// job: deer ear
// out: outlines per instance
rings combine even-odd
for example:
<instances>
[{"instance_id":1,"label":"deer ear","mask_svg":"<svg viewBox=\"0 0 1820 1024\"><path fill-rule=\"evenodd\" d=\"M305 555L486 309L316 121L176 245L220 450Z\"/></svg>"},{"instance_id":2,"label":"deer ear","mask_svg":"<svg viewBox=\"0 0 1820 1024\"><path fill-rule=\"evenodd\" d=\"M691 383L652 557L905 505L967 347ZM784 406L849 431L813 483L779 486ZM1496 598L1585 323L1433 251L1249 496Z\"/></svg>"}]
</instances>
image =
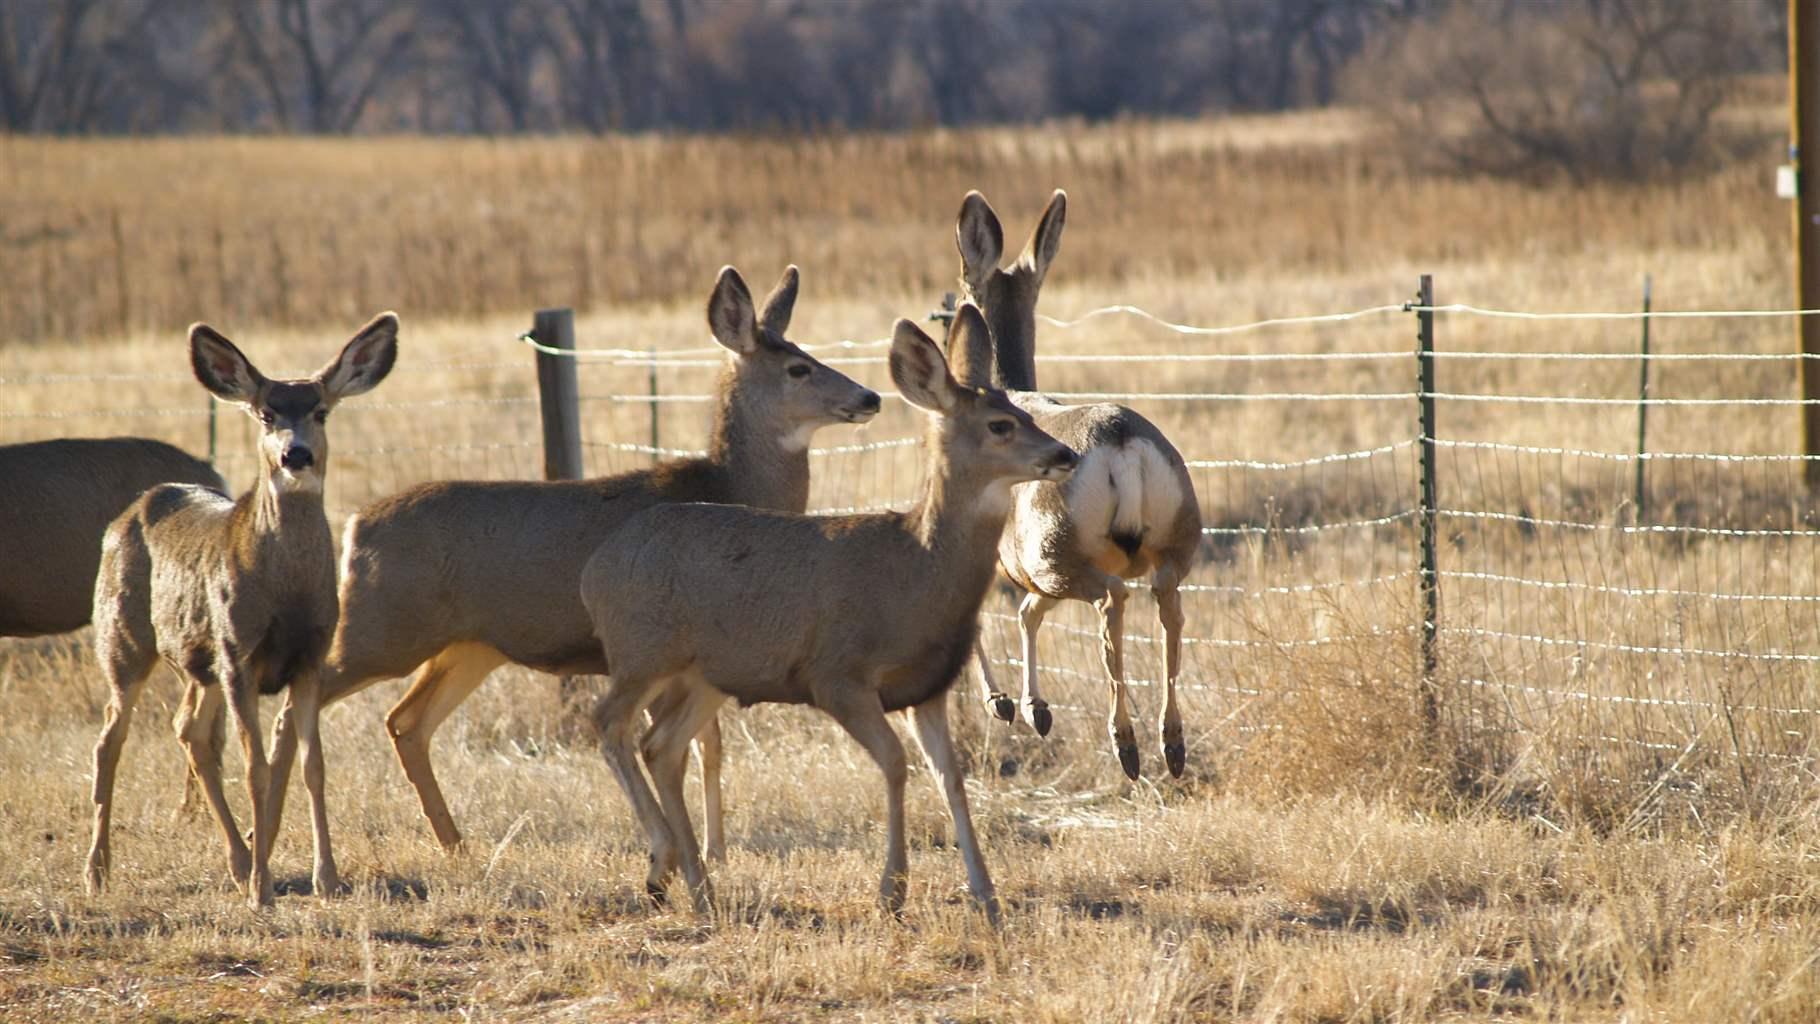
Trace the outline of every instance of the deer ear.
<instances>
[{"instance_id":1,"label":"deer ear","mask_svg":"<svg viewBox=\"0 0 1820 1024\"><path fill-rule=\"evenodd\" d=\"M266 379L240 350L224 336L207 324L197 323L191 326L189 333L192 369L198 381L219 399L244 404L253 403Z\"/></svg>"},{"instance_id":2,"label":"deer ear","mask_svg":"<svg viewBox=\"0 0 1820 1024\"><path fill-rule=\"evenodd\" d=\"M396 314L388 311L377 316L364 326L348 341L339 355L317 372L314 379L323 390L325 403L332 405L343 399L371 390L387 376L395 364L399 321Z\"/></svg>"},{"instance_id":3,"label":"deer ear","mask_svg":"<svg viewBox=\"0 0 1820 1024\"><path fill-rule=\"evenodd\" d=\"M1066 216L1066 193L1058 188L1054 193L1050 202L1021 255L1019 262L1033 269L1039 286L1045 277L1050 264L1058 253Z\"/></svg>"},{"instance_id":4,"label":"deer ear","mask_svg":"<svg viewBox=\"0 0 1820 1024\"><path fill-rule=\"evenodd\" d=\"M950 375L940 348L909 319L900 319L896 322L888 363L891 378L905 399L919 408L938 413L945 412L954 407L959 387Z\"/></svg>"},{"instance_id":5,"label":"deer ear","mask_svg":"<svg viewBox=\"0 0 1820 1024\"><path fill-rule=\"evenodd\" d=\"M775 287L765 301L758 319L763 328L781 337L785 334L789 325L798 293L799 271L794 264L786 268Z\"/></svg>"},{"instance_id":6,"label":"deer ear","mask_svg":"<svg viewBox=\"0 0 1820 1024\"><path fill-rule=\"evenodd\" d=\"M972 387L989 386L992 379L993 349L990 331L977 305L970 301L962 303L956 311L947 336L947 363L960 384Z\"/></svg>"},{"instance_id":7,"label":"deer ear","mask_svg":"<svg viewBox=\"0 0 1820 1024\"><path fill-rule=\"evenodd\" d=\"M721 270L707 306L707 318L712 336L721 345L736 353L743 355L752 353L757 347L756 325L751 295L743 279L733 267L725 266Z\"/></svg>"},{"instance_id":8,"label":"deer ear","mask_svg":"<svg viewBox=\"0 0 1820 1024\"><path fill-rule=\"evenodd\" d=\"M984 288L992 272L997 269L1003 250L1003 232L998 218L982 194L975 189L965 196L957 221L956 238L962 264L962 279L977 296Z\"/></svg>"}]
</instances>

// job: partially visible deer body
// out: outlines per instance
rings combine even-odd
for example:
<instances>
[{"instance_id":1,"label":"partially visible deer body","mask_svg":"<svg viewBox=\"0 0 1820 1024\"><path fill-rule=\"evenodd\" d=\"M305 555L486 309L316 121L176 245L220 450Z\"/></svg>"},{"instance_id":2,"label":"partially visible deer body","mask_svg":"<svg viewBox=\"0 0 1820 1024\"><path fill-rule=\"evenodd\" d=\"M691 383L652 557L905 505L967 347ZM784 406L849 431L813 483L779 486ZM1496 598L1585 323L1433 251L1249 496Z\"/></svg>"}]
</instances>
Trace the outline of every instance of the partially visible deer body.
<instances>
[{"instance_id":1,"label":"partially visible deer body","mask_svg":"<svg viewBox=\"0 0 1820 1024\"><path fill-rule=\"evenodd\" d=\"M385 720L396 752L440 844L451 851L462 840L431 767L428 745L435 730L500 664L513 663L556 674L599 674L607 671L578 591L582 561L629 517L659 502L701 501L800 511L808 504L810 437L817 428L836 423L865 423L879 410L879 395L819 362L784 337L798 292L798 269L789 267L759 313L740 274L729 266L722 270L706 310L712 336L729 351L707 457L674 460L617 476L577 481L438 482L416 486L364 508L349 520L344 539L340 626L328 655L323 699L333 701L382 679L412 674L410 686ZM709 831L717 850L723 842L719 797L719 730L713 721L703 721L701 749ZM287 715L280 716L273 744L275 805L280 807L292 743Z\"/></svg>"},{"instance_id":2,"label":"partially visible deer body","mask_svg":"<svg viewBox=\"0 0 1820 1024\"><path fill-rule=\"evenodd\" d=\"M322 503L329 452L325 420L337 402L375 387L392 368L396 355L397 317L386 312L360 330L337 357L310 379L269 380L227 339L202 323L190 329L191 365L200 383L217 397L240 405L261 422L258 481L237 500L198 486L162 485L147 492L110 525L103 544L93 608L97 660L113 691L95 756L95 822L86 880L95 891L104 884L110 863L109 829L116 769L137 700L157 659L165 660L189 685L177 728L192 769L225 835L231 871L256 907L273 901L268 852L275 823L267 811L268 768L258 734L257 697L288 689L305 752L305 776L314 797L323 789L323 766L317 727L321 660L337 623L333 542ZM224 700L239 732L247 761L253 830L250 853L224 798L218 749L209 740ZM316 817L313 881L318 895L339 889L324 813Z\"/></svg>"},{"instance_id":3,"label":"partially visible deer body","mask_svg":"<svg viewBox=\"0 0 1820 1024\"><path fill-rule=\"evenodd\" d=\"M996 924L999 905L971 823L958 756L945 718L947 695L976 640L978 611L993 577L992 553L1003 527L1013 482L1066 479L1077 458L996 390L961 386L951 375L940 348L907 320L897 322L889 362L892 379L909 402L933 414L925 440L925 471L920 497L910 511L819 518L709 505L667 505L644 512L614 533L586 564L581 595L612 668L612 685L594 709L604 753L653 846L646 891L661 902L667 877L679 858L697 910L706 914L712 897L681 792L688 739L729 696L741 703L808 703L830 714L880 764L888 789L888 841L880 898L895 912L908 890L903 797L906 774L903 746L884 715L908 709L926 756L947 799L973 894ZM975 306L964 305L951 335L951 359L989 360L986 328ZM653 798L632 743L639 711L656 696L681 686L688 698L672 704L643 737L642 754L658 791Z\"/></svg>"},{"instance_id":4,"label":"partially visible deer body","mask_svg":"<svg viewBox=\"0 0 1820 1024\"><path fill-rule=\"evenodd\" d=\"M1185 768L1185 742L1176 697L1184 620L1178 588L1193 567L1201 536L1200 508L1184 460L1158 427L1131 409L1113 404L1061 406L1035 391L1035 305L1049 265L1057 253L1065 219L1066 195L1058 189L1020 257L1008 269L999 269L1004 234L994 211L977 190L964 197L956 233L965 293L983 309L994 339L990 383L1005 389L1039 426L1081 453L1081 465L1065 484L1038 482L1016 487L1010 520L997 551L1002 573L1026 593L1018 609L1023 667L1023 708L1036 732L1046 735L1053 720L1037 682L1036 635L1048 611L1063 598L1091 602L1100 612L1102 657L1112 688L1109 727L1124 773L1136 780L1140 764L1123 665L1123 618L1128 580L1149 575L1165 637L1166 689L1160 720L1161 743L1168 771L1179 778ZM1006 722L1016 715L1011 699L994 685L983 649L975 652L988 706ZM984 374L968 384L988 383Z\"/></svg>"},{"instance_id":5,"label":"partially visible deer body","mask_svg":"<svg viewBox=\"0 0 1820 1024\"><path fill-rule=\"evenodd\" d=\"M225 481L209 464L165 443L144 438L120 437L103 439L61 439L0 446L0 493L9 496L0 509L0 636L30 637L69 632L89 623L103 536L109 524L147 489L162 483L191 484L225 492Z\"/></svg>"}]
</instances>

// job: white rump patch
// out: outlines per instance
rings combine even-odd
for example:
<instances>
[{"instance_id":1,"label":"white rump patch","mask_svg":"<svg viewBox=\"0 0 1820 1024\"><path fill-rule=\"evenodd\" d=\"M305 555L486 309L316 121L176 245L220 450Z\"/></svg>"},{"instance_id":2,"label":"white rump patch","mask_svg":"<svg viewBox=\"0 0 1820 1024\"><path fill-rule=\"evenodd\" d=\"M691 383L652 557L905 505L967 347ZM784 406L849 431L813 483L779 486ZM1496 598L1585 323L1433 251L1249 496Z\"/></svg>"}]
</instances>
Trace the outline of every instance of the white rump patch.
<instances>
[{"instance_id":1,"label":"white rump patch","mask_svg":"<svg viewBox=\"0 0 1820 1024\"><path fill-rule=\"evenodd\" d=\"M1168 461L1159 449L1147 440L1136 439L1116 449L1105 445L1087 450L1065 490L1070 517L1074 521L1081 544L1089 554L1097 553L1115 533L1141 538L1153 530L1164 530L1175 520L1182 498L1180 485Z\"/></svg>"}]
</instances>

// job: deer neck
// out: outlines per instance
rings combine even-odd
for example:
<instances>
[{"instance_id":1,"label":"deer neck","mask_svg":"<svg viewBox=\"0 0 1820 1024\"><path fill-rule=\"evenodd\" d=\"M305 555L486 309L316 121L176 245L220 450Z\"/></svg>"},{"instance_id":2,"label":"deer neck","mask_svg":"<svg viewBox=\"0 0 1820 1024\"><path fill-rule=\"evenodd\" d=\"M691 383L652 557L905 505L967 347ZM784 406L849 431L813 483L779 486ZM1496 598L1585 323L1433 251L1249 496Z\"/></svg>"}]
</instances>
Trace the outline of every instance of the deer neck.
<instances>
[{"instance_id":1,"label":"deer neck","mask_svg":"<svg viewBox=\"0 0 1820 1024\"><path fill-rule=\"evenodd\" d=\"M1008 302L984 311L993 342L993 384L1005 391L1037 391L1034 355L1035 320L1034 305L1020 302Z\"/></svg>"},{"instance_id":2,"label":"deer neck","mask_svg":"<svg viewBox=\"0 0 1820 1024\"><path fill-rule=\"evenodd\" d=\"M906 515L905 522L921 546L953 569L955 578L970 581L975 576L990 577L995 562L997 545L1010 509L1010 484L1003 481L981 481L956 472L931 439L930 446L935 453L926 466L923 486L917 502Z\"/></svg>"},{"instance_id":3,"label":"deer neck","mask_svg":"<svg viewBox=\"0 0 1820 1024\"><path fill-rule=\"evenodd\" d=\"M275 557L291 560L308 559L318 549L333 550L321 490L280 490L269 468L255 486L239 499L230 526L231 544L238 561L244 564L263 562Z\"/></svg>"},{"instance_id":4,"label":"deer neck","mask_svg":"<svg viewBox=\"0 0 1820 1024\"><path fill-rule=\"evenodd\" d=\"M741 387L731 376L723 382L721 399L710 436L708 458L721 472L728 488L727 502L772 510L802 512L807 508L809 485L808 443L812 427L780 423L765 413L764 403Z\"/></svg>"}]
</instances>

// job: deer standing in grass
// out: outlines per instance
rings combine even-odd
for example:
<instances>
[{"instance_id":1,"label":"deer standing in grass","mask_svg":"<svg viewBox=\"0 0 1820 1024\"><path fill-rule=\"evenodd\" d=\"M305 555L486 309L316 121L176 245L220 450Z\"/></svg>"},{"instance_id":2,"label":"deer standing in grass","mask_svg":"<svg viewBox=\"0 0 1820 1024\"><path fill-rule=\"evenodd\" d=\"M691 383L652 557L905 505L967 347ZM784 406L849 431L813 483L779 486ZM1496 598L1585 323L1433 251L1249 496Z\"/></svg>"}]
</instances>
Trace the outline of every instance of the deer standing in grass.
<instances>
[{"instance_id":1,"label":"deer standing in grass","mask_svg":"<svg viewBox=\"0 0 1820 1024\"><path fill-rule=\"evenodd\" d=\"M581 594L612 671L612 683L593 711L605 755L653 846L646 890L658 902L679 857L697 911L706 913L712 897L683 799L682 778L689 737L730 697L745 705L763 702L813 705L831 715L879 764L887 785L888 835L881 899L894 912L903 906L907 888L904 806L905 752L885 713L907 709L951 812L973 894L996 924L999 906L970 819L959 758L945 716L948 693L976 640L978 612L993 577L993 557L1015 482L1066 479L1077 457L995 389L958 384L937 345L906 319L896 323L889 361L890 376L908 402L932 414L924 441L925 467L920 496L908 512L816 517L701 504L659 506L627 522L602 545L582 571ZM989 339L977 308L961 306L950 339L951 359L982 369L990 360ZM658 792L654 799L632 743L639 713L655 696L680 687L687 696L672 703L643 736L642 753Z\"/></svg>"},{"instance_id":2,"label":"deer standing in grass","mask_svg":"<svg viewBox=\"0 0 1820 1024\"><path fill-rule=\"evenodd\" d=\"M270 904L274 894L268 859L275 819L267 813L268 767L258 734L257 698L287 690L305 752L305 776L316 804L322 803L323 771L318 726L320 667L337 622L333 541L322 503L329 453L325 419L337 402L377 386L395 363L398 319L386 312L361 329L336 358L307 380L268 380L229 340L202 323L190 331L191 364L198 381L219 399L239 404L261 424L258 480L237 501L207 487L165 484L146 492L112 523L104 537L93 602L97 661L112 691L95 757L93 838L86 875L92 891L104 885L110 863L109 831L116 769L137 700L159 657L185 678L188 687L177 725L191 768L224 832L232 874L255 906ZM250 853L223 795L219 747L211 742L224 700L244 746L253 827ZM324 811L315 816L313 885L318 896L339 890Z\"/></svg>"},{"instance_id":3,"label":"deer standing in grass","mask_svg":"<svg viewBox=\"0 0 1820 1024\"><path fill-rule=\"evenodd\" d=\"M966 297L979 304L991 329L993 354L987 371L964 379L967 384L999 386L1044 429L1082 454L1080 465L1066 483L1034 482L1015 488L1009 522L997 550L1002 573L1025 593L1019 609L1024 710L1035 731L1046 736L1053 720L1037 684L1036 635L1046 615L1062 599L1091 602L1100 613L1102 657L1111 687L1110 732L1126 776L1137 779L1140 763L1123 664L1123 621L1128 581L1148 575L1165 635L1166 689L1160 719L1161 744L1168 771L1179 778L1185 767L1185 742L1176 698L1184 620L1178 588L1194 565L1201 537L1200 509L1184 460L1159 428L1133 410L1116 404L1060 406L1035 390L1035 307L1048 268L1058 252L1066 211L1066 193L1057 190L1019 258L1009 268L999 269L1004 237L998 218L979 191L967 193L957 221L957 242ZM974 652L988 706L1003 720L1012 721L1016 710L1010 698L994 685L983 648Z\"/></svg>"},{"instance_id":4,"label":"deer standing in grass","mask_svg":"<svg viewBox=\"0 0 1820 1024\"><path fill-rule=\"evenodd\" d=\"M462 840L430 765L431 734L496 668L509 662L556 674L600 674L608 671L578 592L581 563L632 515L659 502L702 501L802 512L808 501L810 438L823 425L867 422L880 409L880 396L812 357L784 337L797 299L799 274L792 265L757 314L746 284L732 267L722 269L706 310L712 336L729 351L706 457L670 460L650 468L603 478L574 481L437 482L420 485L367 506L349 520L344 539L340 626L328 655L323 700L334 701L381 679L412 674L410 686L385 719L395 750L440 844L452 851ZM698 722L708 833L717 856L724 847L719 790L720 734L716 721ZM280 807L293 743L288 715L281 714L273 733L274 805Z\"/></svg>"}]
</instances>

